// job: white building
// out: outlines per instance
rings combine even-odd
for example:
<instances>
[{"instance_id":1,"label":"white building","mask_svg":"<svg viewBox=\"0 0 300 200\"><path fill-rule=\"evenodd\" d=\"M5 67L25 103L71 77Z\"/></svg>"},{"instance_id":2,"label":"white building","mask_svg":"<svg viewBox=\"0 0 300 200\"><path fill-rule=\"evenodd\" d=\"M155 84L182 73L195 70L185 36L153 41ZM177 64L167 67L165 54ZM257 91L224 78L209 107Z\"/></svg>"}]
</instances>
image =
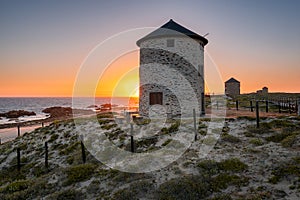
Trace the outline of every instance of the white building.
<instances>
[{"instance_id":1,"label":"white building","mask_svg":"<svg viewBox=\"0 0 300 200\"><path fill-rule=\"evenodd\" d=\"M141 116L149 116L149 109L154 105L160 105L160 109L165 111L173 116L182 115L185 111L190 112L193 106L198 114L205 114L204 95L204 46L208 43L207 39L189 30L175 22L171 20L156 30L137 41L137 44L140 48L140 72L139 111Z\"/></svg>"}]
</instances>

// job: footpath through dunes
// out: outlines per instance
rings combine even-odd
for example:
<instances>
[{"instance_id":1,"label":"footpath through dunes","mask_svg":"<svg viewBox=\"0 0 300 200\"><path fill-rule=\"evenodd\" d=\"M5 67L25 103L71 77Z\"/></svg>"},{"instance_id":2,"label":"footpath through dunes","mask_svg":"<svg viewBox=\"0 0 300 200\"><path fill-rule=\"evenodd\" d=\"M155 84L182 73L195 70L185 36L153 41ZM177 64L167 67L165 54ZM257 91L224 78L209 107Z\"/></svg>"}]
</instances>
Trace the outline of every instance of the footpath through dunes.
<instances>
[{"instance_id":1,"label":"footpath through dunes","mask_svg":"<svg viewBox=\"0 0 300 200\"><path fill-rule=\"evenodd\" d=\"M193 142L180 158L166 167L147 173L127 173L112 169L97 160L92 154L87 144L82 145L79 134L86 130L93 130L89 118L82 118L77 125L71 120L58 121L49 125L22 136L13 141L0 145L0 199L100 199L258 199L300 199L300 189L300 131L300 118L293 116L288 117L270 118L262 119L260 128L256 128L255 123L252 118L242 117L234 119L226 119L223 128L214 128L212 132L217 134L210 134L208 130L210 118L200 118L197 124L198 140ZM160 137L145 140L137 138L134 144L135 151L141 153L150 153L168 146L175 149L181 146L182 142L176 139L176 131L178 127L175 121L169 121L164 128L159 126L160 132ZM122 128L115 123L108 114L99 114L99 125L96 129L103 134L114 144L125 151L130 151L130 126ZM140 128L146 127L149 121L141 121L139 125L134 125L134 130ZM20 157L21 165L19 171L17 165L17 149L20 149ZM211 147L211 151L203 158L203 148ZM108 160L112 153L109 148L103 154ZM45 141L47 144L48 166L45 165L46 150ZM87 141L97 147L98 139ZM136 164L140 166L148 164L137 161L132 167ZM194 134L194 129L186 129L187 133Z\"/></svg>"}]
</instances>

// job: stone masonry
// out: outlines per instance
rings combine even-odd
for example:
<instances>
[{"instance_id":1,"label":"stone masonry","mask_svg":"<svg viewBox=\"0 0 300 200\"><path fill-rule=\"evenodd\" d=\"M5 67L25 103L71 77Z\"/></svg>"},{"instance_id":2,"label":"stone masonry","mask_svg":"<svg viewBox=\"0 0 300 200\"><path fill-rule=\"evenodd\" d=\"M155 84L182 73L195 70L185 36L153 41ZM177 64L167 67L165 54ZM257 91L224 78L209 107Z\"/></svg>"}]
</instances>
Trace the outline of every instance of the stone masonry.
<instances>
[{"instance_id":1,"label":"stone masonry","mask_svg":"<svg viewBox=\"0 0 300 200\"><path fill-rule=\"evenodd\" d=\"M205 114L204 105L204 45L208 42L205 38L203 41L188 36L182 30L177 27L178 24L171 20L164 26L168 25L167 31L160 31L164 34L159 34L154 37L146 37L137 42L140 48L140 90L139 113L143 116L148 117L150 113L152 105L150 105L150 93L160 93L163 95L159 99L158 104L160 104L157 111L166 112L174 116L188 116L192 115L192 110L195 109L197 114ZM182 33L173 30L178 28ZM170 31L170 25L172 30Z\"/></svg>"}]
</instances>

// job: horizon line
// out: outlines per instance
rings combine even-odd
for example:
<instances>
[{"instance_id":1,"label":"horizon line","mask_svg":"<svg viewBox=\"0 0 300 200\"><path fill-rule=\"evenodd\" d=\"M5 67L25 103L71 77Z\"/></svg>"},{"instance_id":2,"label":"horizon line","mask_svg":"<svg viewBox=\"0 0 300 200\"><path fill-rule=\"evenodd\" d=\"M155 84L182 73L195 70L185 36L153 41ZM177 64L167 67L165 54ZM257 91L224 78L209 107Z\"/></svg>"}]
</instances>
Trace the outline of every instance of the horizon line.
<instances>
[{"instance_id":1,"label":"horizon line","mask_svg":"<svg viewBox=\"0 0 300 200\"><path fill-rule=\"evenodd\" d=\"M136 96L75 96L77 97L69 96L0 96L0 98L140 98Z\"/></svg>"}]
</instances>

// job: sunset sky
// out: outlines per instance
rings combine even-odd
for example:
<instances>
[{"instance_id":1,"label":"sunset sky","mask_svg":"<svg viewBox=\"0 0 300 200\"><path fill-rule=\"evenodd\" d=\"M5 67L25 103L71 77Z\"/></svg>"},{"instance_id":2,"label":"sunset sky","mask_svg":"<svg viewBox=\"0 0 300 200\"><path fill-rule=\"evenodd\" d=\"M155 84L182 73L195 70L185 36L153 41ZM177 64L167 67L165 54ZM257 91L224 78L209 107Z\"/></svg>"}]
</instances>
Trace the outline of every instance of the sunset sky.
<instances>
[{"instance_id":1,"label":"sunset sky","mask_svg":"<svg viewBox=\"0 0 300 200\"><path fill-rule=\"evenodd\" d=\"M207 1L192 0L180 1L173 0L145 1L130 0L126 1L109 0L101 1L92 0L88 1L54 0L49 1L29 0L25 1L3 0L0 4L0 96L72 96L73 88L80 67L93 49L102 42L113 36L125 31L146 27L159 27L171 19L201 35L208 33L209 44L204 48L217 68L224 83L229 78L234 77L241 82L241 93L253 92L265 86L269 87L269 92L300 92L300 1L265 0ZM114 95L119 96L137 95L123 86L127 84L131 88L138 87L138 48L134 42L130 45L131 53L120 55L108 65L98 67L106 70L101 79L95 93L99 96L109 96L115 88ZM107 53L113 53L114 49L107 49ZM210 92L215 92L214 88L210 88ZM214 79L206 75L206 79ZM119 48L123 48L121 42ZM136 47L136 51L131 50Z\"/></svg>"}]
</instances>

